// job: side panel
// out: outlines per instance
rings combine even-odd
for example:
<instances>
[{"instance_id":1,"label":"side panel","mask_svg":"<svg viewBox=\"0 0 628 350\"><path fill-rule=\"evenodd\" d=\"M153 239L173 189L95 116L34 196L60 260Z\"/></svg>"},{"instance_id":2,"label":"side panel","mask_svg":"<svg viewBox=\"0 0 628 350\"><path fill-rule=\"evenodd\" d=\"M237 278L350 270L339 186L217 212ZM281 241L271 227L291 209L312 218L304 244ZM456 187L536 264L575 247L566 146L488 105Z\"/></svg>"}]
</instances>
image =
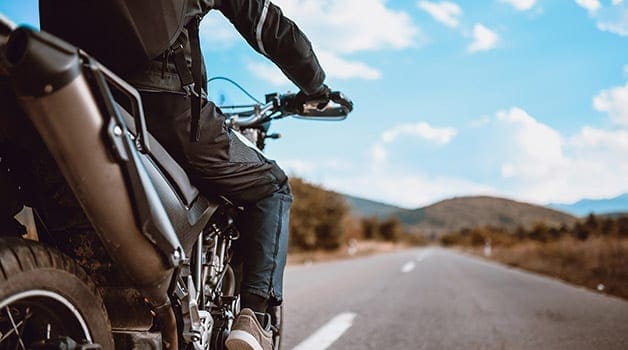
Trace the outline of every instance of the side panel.
<instances>
[{"instance_id":1,"label":"side panel","mask_svg":"<svg viewBox=\"0 0 628 350\"><path fill-rule=\"evenodd\" d=\"M200 195L190 208L186 208L177 193L157 166L148 155L142 155L142 161L163 205L187 255L191 253L192 248L199 235L216 209L217 205L212 204Z\"/></svg>"}]
</instances>

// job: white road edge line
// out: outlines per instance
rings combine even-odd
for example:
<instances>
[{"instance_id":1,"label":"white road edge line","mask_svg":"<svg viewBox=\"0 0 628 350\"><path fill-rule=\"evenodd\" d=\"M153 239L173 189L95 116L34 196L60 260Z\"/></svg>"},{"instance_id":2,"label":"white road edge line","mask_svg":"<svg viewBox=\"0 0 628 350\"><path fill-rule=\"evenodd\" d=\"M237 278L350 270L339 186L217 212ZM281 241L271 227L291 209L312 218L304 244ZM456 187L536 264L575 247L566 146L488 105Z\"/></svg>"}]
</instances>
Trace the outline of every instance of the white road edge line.
<instances>
[{"instance_id":1,"label":"white road edge line","mask_svg":"<svg viewBox=\"0 0 628 350\"><path fill-rule=\"evenodd\" d=\"M325 325L318 330L305 340L291 350L324 350L328 348L348 330L352 326L354 318L357 317L355 313L347 312L338 315L332 319Z\"/></svg>"},{"instance_id":2,"label":"white road edge line","mask_svg":"<svg viewBox=\"0 0 628 350\"><path fill-rule=\"evenodd\" d=\"M407 273L415 269L416 265L417 264L413 261L410 261L408 262L402 266L401 270L403 273Z\"/></svg>"}]
</instances>

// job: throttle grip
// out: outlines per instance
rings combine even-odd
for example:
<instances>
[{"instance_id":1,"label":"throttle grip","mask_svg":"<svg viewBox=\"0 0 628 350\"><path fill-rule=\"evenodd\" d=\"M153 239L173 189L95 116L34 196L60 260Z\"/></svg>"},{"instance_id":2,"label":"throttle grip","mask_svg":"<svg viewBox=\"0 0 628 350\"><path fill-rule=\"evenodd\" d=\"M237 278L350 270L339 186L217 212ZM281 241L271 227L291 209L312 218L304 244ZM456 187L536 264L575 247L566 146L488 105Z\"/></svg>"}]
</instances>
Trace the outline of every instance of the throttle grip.
<instances>
[{"instance_id":1,"label":"throttle grip","mask_svg":"<svg viewBox=\"0 0 628 350\"><path fill-rule=\"evenodd\" d=\"M340 91L329 92L325 99L321 99L321 97L312 98L308 100L307 96L301 93L297 94L289 94L281 95L279 99L282 110L286 113L314 117L319 116L321 117L346 116L353 110L353 102ZM336 104L337 106L328 105L330 101Z\"/></svg>"}]
</instances>

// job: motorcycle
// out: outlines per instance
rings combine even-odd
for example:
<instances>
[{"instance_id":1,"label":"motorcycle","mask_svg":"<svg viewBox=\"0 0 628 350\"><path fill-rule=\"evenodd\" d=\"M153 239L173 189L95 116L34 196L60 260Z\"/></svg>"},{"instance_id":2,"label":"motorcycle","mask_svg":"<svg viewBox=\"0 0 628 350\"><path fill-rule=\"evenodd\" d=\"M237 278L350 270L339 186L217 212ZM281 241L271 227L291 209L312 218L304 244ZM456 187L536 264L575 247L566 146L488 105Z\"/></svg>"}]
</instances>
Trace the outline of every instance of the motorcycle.
<instances>
[{"instance_id":1,"label":"motorcycle","mask_svg":"<svg viewBox=\"0 0 628 350\"><path fill-rule=\"evenodd\" d=\"M15 237L0 237L0 348L23 349L222 349L239 309L239 270L234 260L234 243L239 237L237 226L239 208L224 198L205 198L191 183L185 172L149 133L138 91L87 54L49 34L24 27L16 28L0 15L0 76L9 79L20 106L40 136L95 231L113 266L124 272L124 280L113 287L100 282L102 276L87 274L79 261L61 252L64 248L53 240L44 242ZM268 134L270 122L296 114L293 108L297 94L267 94L265 103L243 106L223 106L229 127L261 152L267 139L279 138L277 134ZM307 101L298 107L299 118L343 120L353 109L353 103L341 93L333 92L330 101ZM281 345L282 307L269 307L275 350ZM0 188L12 188L5 193L22 192L24 184L6 183L10 177L0 177ZM13 169L9 158L0 151L0 167L5 173ZM38 230L46 231L46 221L36 214Z\"/></svg>"}]
</instances>

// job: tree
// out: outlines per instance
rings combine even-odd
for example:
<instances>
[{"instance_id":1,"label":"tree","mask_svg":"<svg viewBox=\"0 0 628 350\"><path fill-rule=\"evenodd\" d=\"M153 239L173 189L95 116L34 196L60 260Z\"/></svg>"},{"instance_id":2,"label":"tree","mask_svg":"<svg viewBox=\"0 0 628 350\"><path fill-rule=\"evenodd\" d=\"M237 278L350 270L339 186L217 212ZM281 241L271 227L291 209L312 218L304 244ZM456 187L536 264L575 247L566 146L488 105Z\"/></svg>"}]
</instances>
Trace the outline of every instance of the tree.
<instances>
[{"instance_id":1,"label":"tree","mask_svg":"<svg viewBox=\"0 0 628 350\"><path fill-rule=\"evenodd\" d=\"M537 222L533 227L529 234L529 235L531 239L543 242L547 242L550 238L551 236L549 228L544 222Z\"/></svg>"},{"instance_id":2,"label":"tree","mask_svg":"<svg viewBox=\"0 0 628 350\"><path fill-rule=\"evenodd\" d=\"M294 198L290 218L290 247L302 250L327 249L329 250L339 248L344 238L343 224L349 210L344 198L338 194L307 183L298 178L291 178L290 183Z\"/></svg>"},{"instance_id":3,"label":"tree","mask_svg":"<svg viewBox=\"0 0 628 350\"><path fill-rule=\"evenodd\" d=\"M403 234L403 230L402 225L400 221L397 217L392 217L382 222L379 226L379 231L381 236L384 240L394 242L398 242L402 238Z\"/></svg>"},{"instance_id":4,"label":"tree","mask_svg":"<svg viewBox=\"0 0 628 350\"><path fill-rule=\"evenodd\" d=\"M487 240L488 234L488 229L486 228L479 227L471 230L471 232L470 241L472 246L480 246L484 245Z\"/></svg>"},{"instance_id":5,"label":"tree","mask_svg":"<svg viewBox=\"0 0 628 350\"><path fill-rule=\"evenodd\" d=\"M602 217L600 226L601 234L604 235L613 235L617 230L617 221L611 218L603 218Z\"/></svg>"},{"instance_id":6,"label":"tree","mask_svg":"<svg viewBox=\"0 0 628 350\"><path fill-rule=\"evenodd\" d=\"M362 230L364 239L371 240L379 239L381 237L380 230L379 220L375 216L371 217L363 218L361 222Z\"/></svg>"},{"instance_id":7,"label":"tree","mask_svg":"<svg viewBox=\"0 0 628 350\"><path fill-rule=\"evenodd\" d=\"M585 225L587 229L590 233L597 233L599 226L599 222L595 215L591 213L592 214L589 214L585 222Z\"/></svg>"},{"instance_id":8,"label":"tree","mask_svg":"<svg viewBox=\"0 0 628 350\"><path fill-rule=\"evenodd\" d=\"M585 241L589 236L590 232L587 226L579 222L574 225L573 233L577 239Z\"/></svg>"},{"instance_id":9,"label":"tree","mask_svg":"<svg viewBox=\"0 0 628 350\"><path fill-rule=\"evenodd\" d=\"M619 236L621 236L628 237L628 217L620 217L616 222L616 229Z\"/></svg>"}]
</instances>

